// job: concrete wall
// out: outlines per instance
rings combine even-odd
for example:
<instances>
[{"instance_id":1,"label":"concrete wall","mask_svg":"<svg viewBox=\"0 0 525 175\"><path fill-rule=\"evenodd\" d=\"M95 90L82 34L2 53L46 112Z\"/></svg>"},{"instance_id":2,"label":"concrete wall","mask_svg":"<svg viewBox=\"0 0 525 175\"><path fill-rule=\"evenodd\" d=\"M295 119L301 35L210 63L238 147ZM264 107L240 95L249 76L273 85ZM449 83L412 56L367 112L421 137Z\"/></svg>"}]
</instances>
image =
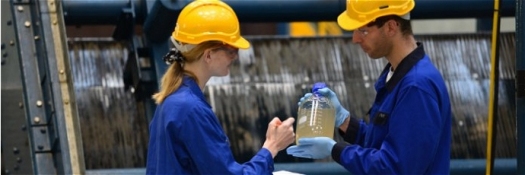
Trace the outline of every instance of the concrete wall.
<instances>
[{"instance_id":1,"label":"concrete wall","mask_svg":"<svg viewBox=\"0 0 525 175\"><path fill-rule=\"evenodd\" d=\"M413 30L415 34L447 34L458 33L456 34L463 33L472 33L476 32L477 23L476 19L437 19L433 20L413 20L412 24L413 26ZM502 32L515 32L515 17L505 17L501 19L501 24L500 28Z\"/></svg>"}]
</instances>

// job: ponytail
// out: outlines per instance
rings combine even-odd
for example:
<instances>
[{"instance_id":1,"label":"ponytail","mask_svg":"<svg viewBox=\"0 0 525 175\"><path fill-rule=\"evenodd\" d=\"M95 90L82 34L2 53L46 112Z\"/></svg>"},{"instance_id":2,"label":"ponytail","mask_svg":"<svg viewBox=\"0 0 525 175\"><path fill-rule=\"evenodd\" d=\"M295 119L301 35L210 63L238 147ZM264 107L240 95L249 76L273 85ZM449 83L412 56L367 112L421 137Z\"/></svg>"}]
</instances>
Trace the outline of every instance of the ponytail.
<instances>
[{"instance_id":1,"label":"ponytail","mask_svg":"<svg viewBox=\"0 0 525 175\"><path fill-rule=\"evenodd\" d=\"M183 71L184 59L180 51L173 49L164 57L164 61L169 65L170 65L166 72L163 76L161 80L160 91L152 96L154 100L156 104L162 103L165 98L170 94L180 87L181 83L182 83L184 70Z\"/></svg>"},{"instance_id":2,"label":"ponytail","mask_svg":"<svg viewBox=\"0 0 525 175\"><path fill-rule=\"evenodd\" d=\"M181 86L184 76L188 76L193 79L197 82L199 81L195 75L195 74L187 70L184 70L184 64L191 63L199 60L203 53L205 49L212 48L217 46L222 45L222 42L214 41L207 41L197 45L189 51L183 53L177 49L173 49L164 57L164 61L170 66L165 73L162 78L159 92L153 95L153 100L154 98L156 104L162 103L169 95L177 90Z\"/></svg>"}]
</instances>

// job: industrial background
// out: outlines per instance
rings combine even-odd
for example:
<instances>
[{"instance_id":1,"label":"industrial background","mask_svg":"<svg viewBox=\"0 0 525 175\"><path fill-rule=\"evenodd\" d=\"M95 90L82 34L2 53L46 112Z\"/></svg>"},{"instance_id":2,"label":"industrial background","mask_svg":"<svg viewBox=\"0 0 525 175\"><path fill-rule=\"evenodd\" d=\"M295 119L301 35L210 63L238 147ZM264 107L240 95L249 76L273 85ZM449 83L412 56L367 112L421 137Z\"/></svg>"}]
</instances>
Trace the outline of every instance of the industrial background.
<instances>
[{"instance_id":1,"label":"industrial background","mask_svg":"<svg viewBox=\"0 0 525 175\"><path fill-rule=\"evenodd\" d=\"M148 139L148 124L155 109L151 96L157 89L158 82L166 67L161 57L169 51L169 39L179 12L191 0L1 0L2 91L1 126L2 174L144 174ZM351 32L342 31L333 20L345 9L345 0L223 0L235 10L241 22L241 32L253 44L249 50L240 50L240 59L233 65L230 76L212 79L208 84L205 94L220 120L231 142L232 150L239 163L249 160L262 146L267 124L273 116L286 117L296 115L297 101L315 81L325 81L340 97L342 104L358 117L364 116L371 104L375 93L373 85L387 61L369 59L359 47L351 43ZM525 27L525 3L521 0L456 0L452 1L416 0L416 7L411 14L415 35L445 78L453 105L453 135L451 157L451 174L484 174L487 166L493 167L493 174L525 174ZM309 174L345 174L345 169L329 159L316 161L294 158L282 152L275 158L276 169ZM495 123L493 128L488 127L491 122ZM496 93L490 93L493 87Z\"/></svg>"}]
</instances>

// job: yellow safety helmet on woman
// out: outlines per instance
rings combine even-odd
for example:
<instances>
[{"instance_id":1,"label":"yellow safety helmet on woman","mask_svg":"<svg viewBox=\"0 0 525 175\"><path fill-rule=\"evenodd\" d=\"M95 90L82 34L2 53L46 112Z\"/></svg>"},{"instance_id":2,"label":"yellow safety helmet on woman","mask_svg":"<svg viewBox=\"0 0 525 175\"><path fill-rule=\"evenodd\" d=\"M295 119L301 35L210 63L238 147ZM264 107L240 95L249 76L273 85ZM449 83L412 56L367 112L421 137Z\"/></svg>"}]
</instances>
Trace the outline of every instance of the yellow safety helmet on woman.
<instances>
[{"instance_id":1,"label":"yellow safety helmet on woman","mask_svg":"<svg viewBox=\"0 0 525 175\"><path fill-rule=\"evenodd\" d=\"M171 36L177 41L187 44L193 44L195 45L207 41L220 41L237 48L245 49L250 47L250 43L240 35L240 26L236 15L232 8L225 3L219 0L196 0L186 5L179 15L175 29Z\"/></svg>"},{"instance_id":2,"label":"yellow safety helmet on woman","mask_svg":"<svg viewBox=\"0 0 525 175\"><path fill-rule=\"evenodd\" d=\"M354 30L367 24L382 16L392 15L396 15L400 16L407 15L414 8L415 4L414 0L347 0L347 9L343 13L339 15L338 20L337 20L340 27L346 30Z\"/></svg>"}]
</instances>

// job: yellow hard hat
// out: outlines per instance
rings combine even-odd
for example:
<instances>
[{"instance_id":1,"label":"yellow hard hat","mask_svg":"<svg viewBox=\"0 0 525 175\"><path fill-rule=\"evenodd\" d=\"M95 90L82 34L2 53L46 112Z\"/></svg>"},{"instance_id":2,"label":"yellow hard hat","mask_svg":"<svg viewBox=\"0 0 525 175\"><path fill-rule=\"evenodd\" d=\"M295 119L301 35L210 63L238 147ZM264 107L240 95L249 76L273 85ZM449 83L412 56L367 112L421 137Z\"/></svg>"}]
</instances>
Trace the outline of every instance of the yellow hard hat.
<instances>
[{"instance_id":1,"label":"yellow hard hat","mask_svg":"<svg viewBox=\"0 0 525 175\"><path fill-rule=\"evenodd\" d=\"M354 30L367 24L373 21L377 18L383 16L391 15L395 15L402 16L407 14L414 8L415 4L414 0L347 0L347 6L346 11L339 15L337 20L340 27L346 30Z\"/></svg>"},{"instance_id":2,"label":"yellow hard hat","mask_svg":"<svg viewBox=\"0 0 525 175\"><path fill-rule=\"evenodd\" d=\"M175 29L172 35L173 39L183 43L192 44L198 44L207 41L220 41L237 48L245 49L250 47L250 43L240 35L240 26L236 15L232 8L225 3L219 0L196 0L186 5L179 15Z\"/></svg>"}]
</instances>

